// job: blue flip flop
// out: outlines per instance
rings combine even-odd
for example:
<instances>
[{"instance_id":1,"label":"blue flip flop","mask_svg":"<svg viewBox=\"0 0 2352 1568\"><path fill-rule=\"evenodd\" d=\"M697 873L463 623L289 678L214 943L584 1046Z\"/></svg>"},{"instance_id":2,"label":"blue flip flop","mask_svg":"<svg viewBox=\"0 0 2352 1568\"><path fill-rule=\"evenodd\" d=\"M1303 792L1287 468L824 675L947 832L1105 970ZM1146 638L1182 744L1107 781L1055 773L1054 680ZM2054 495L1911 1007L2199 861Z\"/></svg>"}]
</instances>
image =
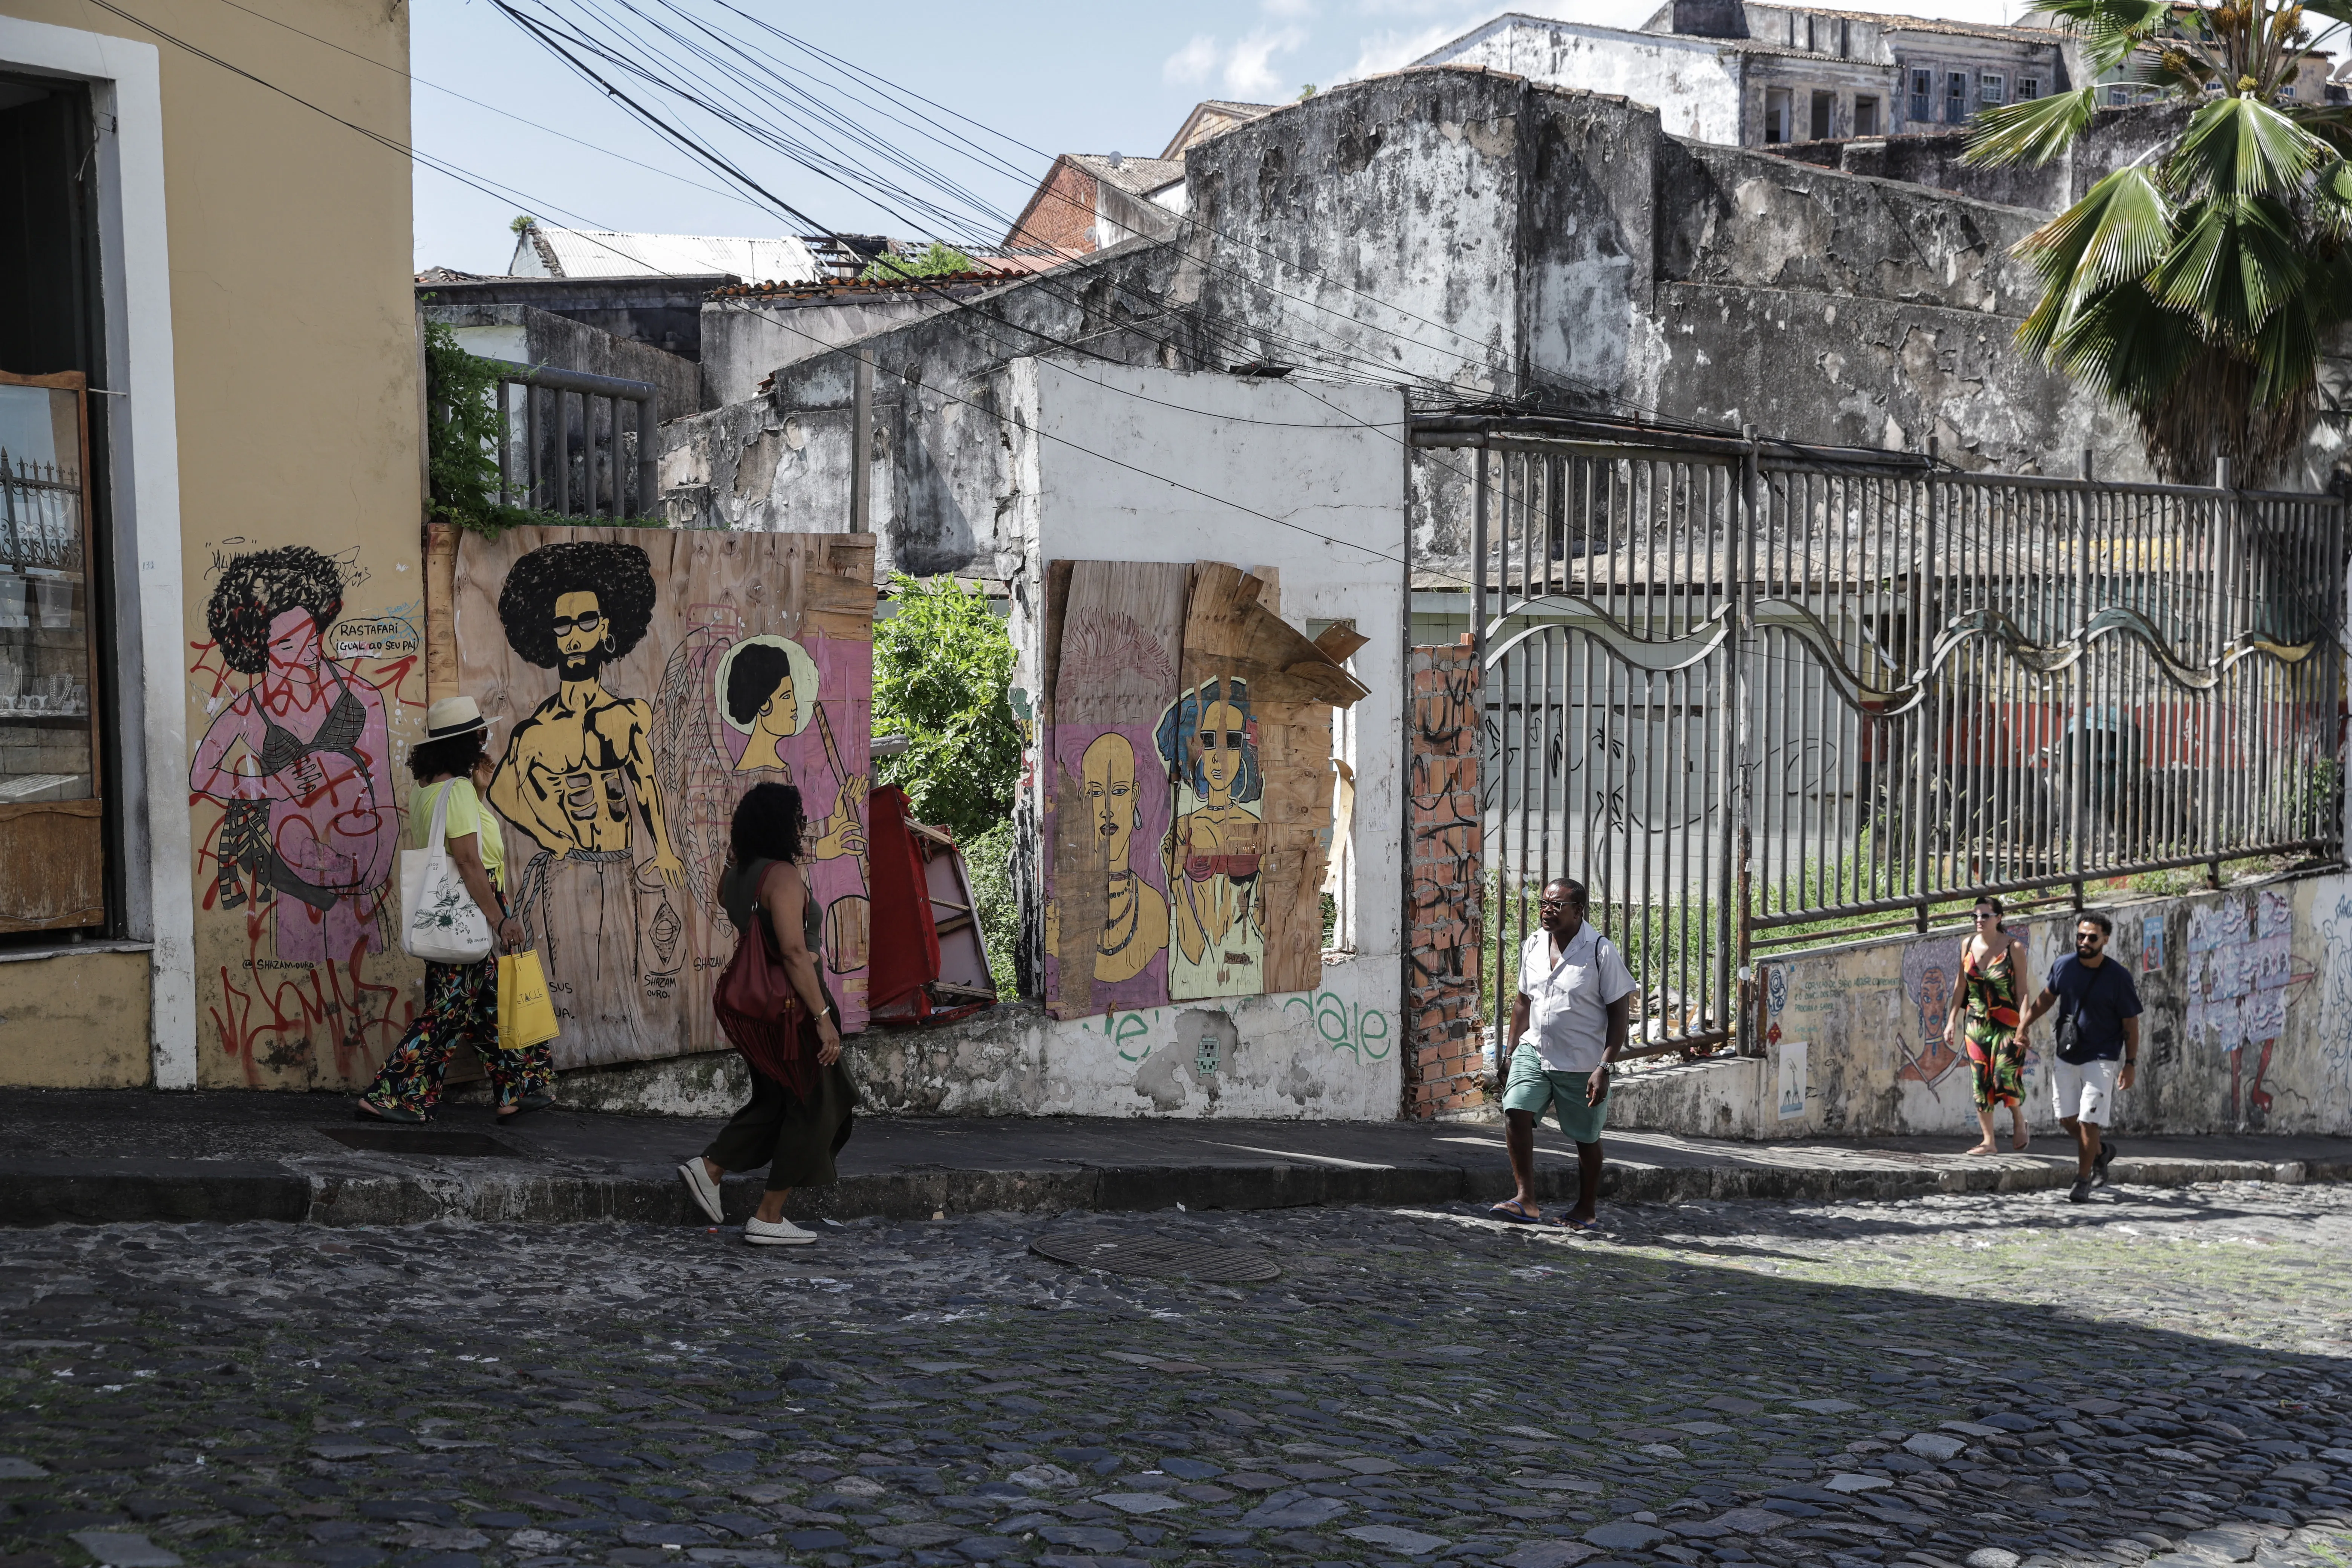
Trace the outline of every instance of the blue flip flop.
<instances>
[{"instance_id":1,"label":"blue flip flop","mask_svg":"<svg viewBox=\"0 0 2352 1568\"><path fill-rule=\"evenodd\" d=\"M1487 1216L1508 1223L1522 1225L1547 1225L1555 1223L1539 1215L1528 1214L1519 1201L1515 1198L1494 1205L1487 1212Z\"/></svg>"}]
</instances>

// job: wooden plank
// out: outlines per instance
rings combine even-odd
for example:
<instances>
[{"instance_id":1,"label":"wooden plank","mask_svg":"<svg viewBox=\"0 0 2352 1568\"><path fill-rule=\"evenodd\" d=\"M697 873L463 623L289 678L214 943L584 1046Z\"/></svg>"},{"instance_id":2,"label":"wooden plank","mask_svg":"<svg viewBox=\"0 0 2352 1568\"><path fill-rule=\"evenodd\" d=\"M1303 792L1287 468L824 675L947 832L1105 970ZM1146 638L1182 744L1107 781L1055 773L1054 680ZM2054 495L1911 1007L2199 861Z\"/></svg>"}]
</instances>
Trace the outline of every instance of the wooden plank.
<instances>
[{"instance_id":1,"label":"wooden plank","mask_svg":"<svg viewBox=\"0 0 2352 1568\"><path fill-rule=\"evenodd\" d=\"M1191 570L1181 563L1077 562L1069 566L1054 658L1055 679L1048 754L1047 1002L1053 1016L1068 1017L1161 1005L1166 1000L1169 868L1161 854L1171 819L1167 768L1158 751L1158 729L1176 697L1178 657Z\"/></svg>"},{"instance_id":2,"label":"wooden plank","mask_svg":"<svg viewBox=\"0 0 2352 1568\"><path fill-rule=\"evenodd\" d=\"M1042 731L1055 721L1054 702L1058 678L1062 630L1070 586L1076 563L1073 561L1049 562L1046 571L1040 663L1040 687L1034 697L1036 721Z\"/></svg>"},{"instance_id":3,"label":"wooden plank","mask_svg":"<svg viewBox=\"0 0 2352 1568\"><path fill-rule=\"evenodd\" d=\"M103 806L99 799L16 804L0 806L0 863L10 867L0 908L0 932L75 929L100 925L105 922Z\"/></svg>"},{"instance_id":4,"label":"wooden plank","mask_svg":"<svg viewBox=\"0 0 2352 1568\"><path fill-rule=\"evenodd\" d=\"M426 528L425 568L425 644L428 702L460 693L459 668L455 624L455 600L459 527L446 522L432 522Z\"/></svg>"},{"instance_id":5,"label":"wooden plank","mask_svg":"<svg viewBox=\"0 0 2352 1568\"><path fill-rule=\"evenodd\" d=\"M1315 647L1334 663L1343 663L1368 644L1370 639L1356 630L1352 620L1340 620L1334 622L1314 639Z\"/></svg>"},{"instance_id":6,"label":"wooden plank","mask_svg":"<svg viewBox=\"0 0 2352 1568\"><path fill-rule=\"evenodd\" d=\"M1320 979L1320 906L1332 800L1331 711L1367 694L1363 685L1273 611L1279 585L1220 562L1197 564L1185 626L1181 689L1196 709L1208 705L1242 728L1248 755L1231 789L1179 787L1178 852L1198 874L1177 885L1175 933L1170 950L1172 1000L1314 989ZM1255 860L1255 875L1238 875Z\"/></svg>"},{"instance_id":7,"label":"wooden plank","mask_svg":"<svg viewBox=\"0 0 2352 1568\"><path fill-rule=\"evenodd\" d=\"M1184 635L1186 656L1213 660L1220 670L1247 679L1256 700L1314 700L1349 708L1369 689L1307 637L1258 601L1258 583L1230 564L1204 562L1197 566Z\"/></svg>"},{"instance_id":8,"label":"wooden plank","mask_svg":"<svg viewBox=\"0 0 2352 1568\"><path fill-rule=\"evenodd\" d=\"M459 540L450 585L459 689L475 694L491 721L499 769L489 796L506 824L509 901L540 947L564 1032L554 1047L560 1068L720 1049L709 996L736 938L717 898L734 804L755 784L796 784L809 819L804 869L824 910L825 978L850 1032L863 1026L868 927L864 836L871 706L872 542L841 536L611 528L551 528ZM571 621L583 609L604 617L592 634ZM558 614L572 627L569 652L556 646Z\"/></svg>"}]
</instances>

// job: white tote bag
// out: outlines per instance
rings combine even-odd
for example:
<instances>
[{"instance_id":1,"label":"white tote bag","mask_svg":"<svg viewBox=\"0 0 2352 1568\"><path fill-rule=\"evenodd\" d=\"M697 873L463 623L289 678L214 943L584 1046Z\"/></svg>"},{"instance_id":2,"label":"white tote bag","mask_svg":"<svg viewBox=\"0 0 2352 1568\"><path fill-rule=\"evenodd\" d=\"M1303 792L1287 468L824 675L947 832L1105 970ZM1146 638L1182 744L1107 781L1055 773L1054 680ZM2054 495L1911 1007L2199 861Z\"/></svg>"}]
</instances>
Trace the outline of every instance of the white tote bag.
<instances>
[{"instance_id":1,"label":"white tote bag","mask_svg":"<svg viewBox=\"0 0 2352 1568\"><path fill-rule=\"evenodd\" d=\"M457 781L452 780L443 787L434 808L426 847L403 851L400 858L403 947L410 955L431 962L461 965L478 963L489 954L495 941L485 915L467 889L455 863L447 854L445 839L450 796Z\"/></svg>"}]
</instances>

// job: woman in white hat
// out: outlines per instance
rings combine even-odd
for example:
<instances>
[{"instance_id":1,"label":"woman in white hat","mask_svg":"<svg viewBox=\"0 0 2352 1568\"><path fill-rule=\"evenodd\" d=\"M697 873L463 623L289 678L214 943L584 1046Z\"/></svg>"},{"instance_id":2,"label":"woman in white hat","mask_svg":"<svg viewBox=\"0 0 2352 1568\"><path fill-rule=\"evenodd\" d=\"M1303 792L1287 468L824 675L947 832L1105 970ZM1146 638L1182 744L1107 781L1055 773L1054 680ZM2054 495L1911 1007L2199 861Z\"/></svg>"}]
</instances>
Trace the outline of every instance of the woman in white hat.
<instances>
[{"instance_id":1,"label":"woman in white hat","mask_svg":"<svg viewBox=\"0 0 2352 1568\"><path fill-rule=\"evenodd\" d=\"M415 1123L429 1120L440 1098L448 1057L461 1041L473 1044L490 1079L499 1122L551 1105L551 1055L546 1044L508 1051L499 1046L496 953L472 964L426 963L425 1005L357 1104L361 1119ZM507 913L502 894L505 852L499 819L480 804L495 764L486 751L487 726L473 698L457 696L434 702L427 712L427 738L413 749L408 762L415 784L409 797L404 847L421 848L444 791L449 795L444 844L477 906L491 916L499 947L518 946L526 938L521 923Z\"/></svg>"}]
</instances>

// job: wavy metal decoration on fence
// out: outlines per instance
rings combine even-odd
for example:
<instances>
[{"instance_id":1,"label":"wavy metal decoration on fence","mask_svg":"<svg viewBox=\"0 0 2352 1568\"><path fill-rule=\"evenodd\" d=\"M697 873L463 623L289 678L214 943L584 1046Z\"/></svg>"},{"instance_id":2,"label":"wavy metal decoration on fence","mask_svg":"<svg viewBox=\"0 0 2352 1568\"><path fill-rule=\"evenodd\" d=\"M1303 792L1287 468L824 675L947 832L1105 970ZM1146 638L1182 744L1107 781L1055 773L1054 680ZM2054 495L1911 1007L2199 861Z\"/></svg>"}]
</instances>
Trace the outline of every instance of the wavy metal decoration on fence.
<instances>
[{"instance_id":1,"label":"wavy metal decoration on fence","mask_svg":"<svg viewBox=\"0 0 2352 1568\"><path fill-rule=\"evenodd\" d=\"M1953 618L1937 636L1924 669L1895 688L1877 688L1846 665L1836 637L1816 615L1793 600L1764 599L1752 606L1752 629L1779 629L1810 646L1832 686L1846 704L1874 718L1894 718L1916 707L1928 693L1932 678L1958 651L1979 637L1999 643L2036 675L2053 676L2078 662L2098 637L2113 634L2131 636L2146 646L2167 679L2189 690L2210 691L2237 662L2261 655L2292 666L2310 658L2321 646L2317 640L2283 645L2247 631L2230 640L2217 658L2200 665L2180 658L2167 644L2159 628L2141 612L2124 606L2104 607L2081 629L2053 644L2036 644L2010 616L1997 610L1977 609ZM1608 612L1580 597L1548 595L1522 605L1489 627L1489 636L1507 619L1533 620L1486 650L1490 669L1527 640L1562 626L1598 638L1621 662L1652 674L1691 668L1720 648L1731 631L1732 612L1724 611L1680 638L1643 638Z\"/></svg>"}]
</instances>

